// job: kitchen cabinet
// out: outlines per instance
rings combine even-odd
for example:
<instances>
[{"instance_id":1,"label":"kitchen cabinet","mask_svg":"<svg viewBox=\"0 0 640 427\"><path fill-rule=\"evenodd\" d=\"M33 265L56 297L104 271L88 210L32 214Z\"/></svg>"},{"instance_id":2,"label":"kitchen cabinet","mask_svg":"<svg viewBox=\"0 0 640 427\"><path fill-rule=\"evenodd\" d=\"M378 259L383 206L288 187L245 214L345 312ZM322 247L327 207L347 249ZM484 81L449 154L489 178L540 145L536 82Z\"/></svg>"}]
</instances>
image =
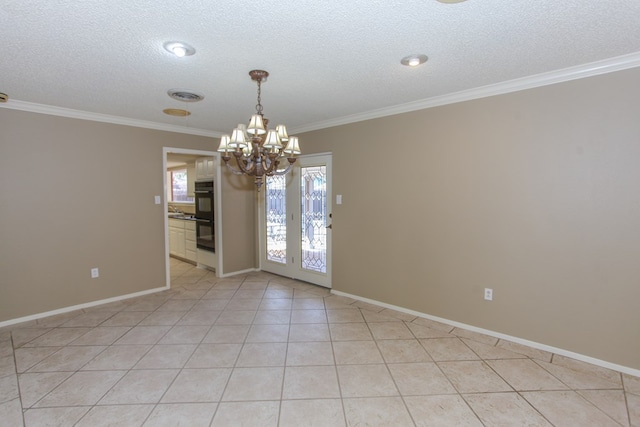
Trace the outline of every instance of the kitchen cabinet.
<instances>
[{"instance_id":1,"label":"kitchen cabinet","mask_svg":"<svg viewBox=\"0 0 640 427\"><path fill-rule=\"evenodd\" d=\"M169 238L170 254L176 256L186 258L185 232L184 227L184 220L169 219Z\"/></svg>"},{"instance_id":2,"label":"kitchen cabinet","mask_svg":"<svg viewBox=\"0 0 640 427\"><path fill-rule=\"evenodd\" d=\"M197 262L197 257L195 224L196 223L190 220L173 219L169 219L169 250L170 254L190 261Z\"/></svg>"},{"instance_id":3,"label":"kitchen cabinet","mask_svg":"<svg viewBox=\"0 0 640 427\"><path fill-rule=\"evenodd\" d=\"M195 162L191 164L187 165L187 195L190 197L194 197L196 174L196 169Z\"/></svg>"},{"instance_id":4,"label":"kitchen cabinet","mask_svg":"<svg viewBox=\"0 0 640 427\"><path fill-rule=\"evenodd\" d=\"M189 221L185 220L184 223L185 245L185 258L196 263L197 259L196 232L195 223L194 221Z\"/></svg>"},{"instance_id":5,"label":"kitchen cabinet","mask_svg":"<svg viewBox=\"0 0 640 427\"><path fill-rule=\"evenodd\" d=\"M215 179L216 166L214 157L202 157L195 160L195 166L196 180L200 180Z\"/></svg>"}]
</instances>

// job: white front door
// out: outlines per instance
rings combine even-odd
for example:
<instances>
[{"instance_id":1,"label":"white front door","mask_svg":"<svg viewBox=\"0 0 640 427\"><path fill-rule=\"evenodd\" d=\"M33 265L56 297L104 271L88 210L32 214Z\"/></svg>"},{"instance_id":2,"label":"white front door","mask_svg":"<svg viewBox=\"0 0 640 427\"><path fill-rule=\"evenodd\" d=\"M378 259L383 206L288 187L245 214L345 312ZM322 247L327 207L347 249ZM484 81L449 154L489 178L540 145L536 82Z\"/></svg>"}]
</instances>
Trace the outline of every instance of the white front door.
<instances>
[{"instance_id":1,"label":"white front door","mask_svg":"<svg viewBox=\"0 0 640 427\"><path fill-rule=\"evenodd\" d=\"M284 176L267 177L264 187L261 192L260 209L260 261L262 270L331 288L331 154L314 155L300 156L291 172Z\"/></svg>"}]
</instances>

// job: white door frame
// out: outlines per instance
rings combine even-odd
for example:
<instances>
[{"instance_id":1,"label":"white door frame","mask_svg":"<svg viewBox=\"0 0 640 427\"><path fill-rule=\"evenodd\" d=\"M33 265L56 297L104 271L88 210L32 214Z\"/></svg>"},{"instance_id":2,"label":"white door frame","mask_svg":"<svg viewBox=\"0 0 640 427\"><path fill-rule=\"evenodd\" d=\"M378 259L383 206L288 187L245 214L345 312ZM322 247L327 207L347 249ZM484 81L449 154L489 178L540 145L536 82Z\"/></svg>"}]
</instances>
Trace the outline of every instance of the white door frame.
<instances>
[{"instance_id":1,"label":"white door frame","mask_svg":"<svg viewBox=\"0 0 640 427\"><path fill-rule=\"evenodd\" d=\"M161 197L164 201L163 205L164 213L165 268L166 274L166 287L170 288L171 277L170 276L169 233L168 209L167 190L167 156L169 153L180 154L190 154L200 156L214 157L219 165L219 153L215 151L210 151L189 149L172 147L163 147L163 193ZM222 222L220 205L221 201L221 169L218 165L216 169L216 178L214 183L215 189L215 194L214 210L216 241L215 248L221 248L222 236ZM216 274L219 277L223 275L222 267L223 265L223 256L222 251L217 249L217 258L218 264L215 268Z\"/></svg>"},{"instance_id":2,"label":"white door frame","mask_svg":"<svg viewBox=\"0 0 640 427\"><path fill-rule=\"evenodd\" d=\"M258 224L259 264L261 270L267 271L287 277L291 277L330 288L332 285L331 255L332 251L332 231L328 230L326 239L327 247L327 268L325 274L315 273L309 270L304 270L294 267L290 261L292 255L287 253L287 265L266 261L266 241L265 237L266 233L265 204L265 189L259 193L258 204ZM305 162L305 166L313 166L313 162L314 158L323 158L321 164L326 164L328 180L327 181L327 196L326 205L328 214L332 213L332 153L327 152L314 154L298 156L298 162L289 174L287 174L287 187L291 186L294 179L299 179L300 169L301 164ZM300 241L300 219L298 216L295 223L298 230L294 230L293 233L287 232L287 245L294 238ZM290 206L300 204L300 195L298 191L293 201L286 203ZM328 224L331 224L331 218L327 218ZM288 217L291 212L287 212Z\"/></svg>"}]
</instances>

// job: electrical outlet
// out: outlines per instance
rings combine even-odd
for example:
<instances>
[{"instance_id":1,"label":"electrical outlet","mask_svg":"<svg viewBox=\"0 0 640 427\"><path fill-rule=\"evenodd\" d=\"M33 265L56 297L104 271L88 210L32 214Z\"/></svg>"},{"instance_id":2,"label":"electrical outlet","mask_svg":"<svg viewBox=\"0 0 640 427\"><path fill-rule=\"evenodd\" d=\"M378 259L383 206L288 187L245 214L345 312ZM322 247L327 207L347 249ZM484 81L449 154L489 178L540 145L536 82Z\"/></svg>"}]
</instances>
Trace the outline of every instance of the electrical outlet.
<instances>
[{"instance_id":1,"label":"electrical outlet","mask_svg":"<svg viewBox=\"0 0 640 427\"><path fill-rule=\"evenodd\" d=\"M492 301L493 297L493 290L490 288L485 288L484 291L484 298L485 300Z\"/></svg>"},{"instance_id":2,"label":"electrical outlet","mask_svg":"<svg viewBox=\"0 0 640 427\"><path fill-rule=\"evenodd\" d=\"M97 268L92 268L91 271L91 278L98 278L99 276L99 269Z\"/></svg>"}]
</instances>

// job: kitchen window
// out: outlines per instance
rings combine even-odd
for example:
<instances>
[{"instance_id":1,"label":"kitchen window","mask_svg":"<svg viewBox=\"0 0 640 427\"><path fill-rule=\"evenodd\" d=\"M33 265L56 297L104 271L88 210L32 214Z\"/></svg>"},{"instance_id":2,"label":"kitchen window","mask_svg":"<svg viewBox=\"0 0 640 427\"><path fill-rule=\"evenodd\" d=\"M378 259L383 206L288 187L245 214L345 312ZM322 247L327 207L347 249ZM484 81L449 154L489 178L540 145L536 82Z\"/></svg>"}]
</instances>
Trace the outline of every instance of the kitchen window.
<instances>
[{"instance_id":1,"label":"kitchen window","mask_svg":"<svg viewBox=\"0 0 640 427\"><path fill-rule=\"evenodd\" d=\"M194 203L195 200L193 196L188 196L188 190L187 169L177 169L173 170L167 171L167 200L171 202Z\"/></svg>"}]
</instances>

